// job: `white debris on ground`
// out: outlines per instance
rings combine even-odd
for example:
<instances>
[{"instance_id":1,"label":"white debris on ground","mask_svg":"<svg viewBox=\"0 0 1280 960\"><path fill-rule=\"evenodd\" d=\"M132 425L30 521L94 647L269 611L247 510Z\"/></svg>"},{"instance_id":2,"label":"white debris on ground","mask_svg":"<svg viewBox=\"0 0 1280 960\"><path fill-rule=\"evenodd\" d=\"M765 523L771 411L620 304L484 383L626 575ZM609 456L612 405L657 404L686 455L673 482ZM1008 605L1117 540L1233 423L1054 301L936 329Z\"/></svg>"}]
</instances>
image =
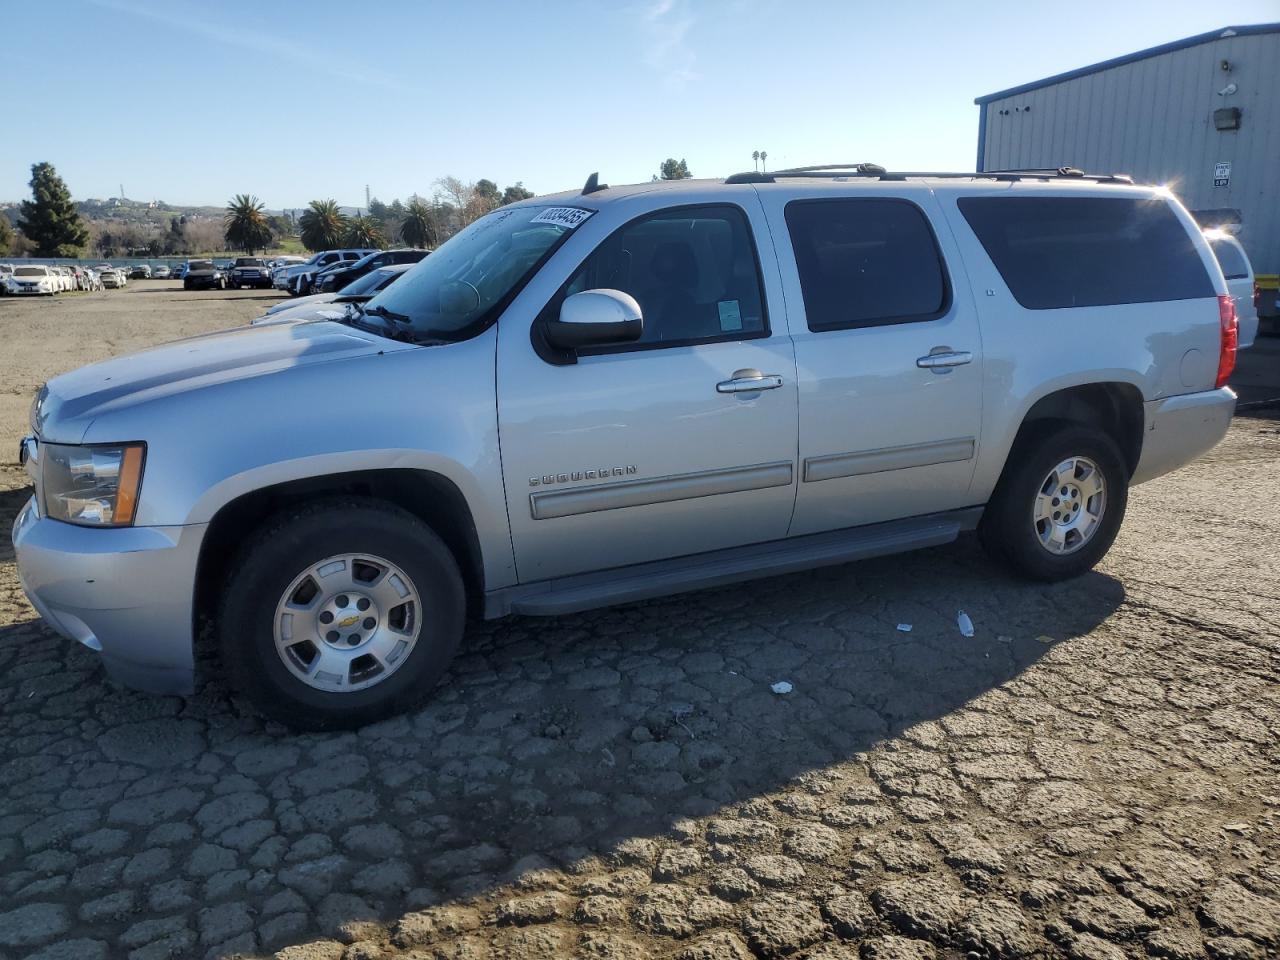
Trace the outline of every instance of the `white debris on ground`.
<instances>
[{"instance_id":1,"label":"white debris on ground","mask_svg":"<svg viewBox=\"0 0 1280 960\"><path fill-rule=\"evenodd\" d=\"M912 630L912 624L906 623L899 623L896 628L898 632L910 633Z\"/></svg>"},{"instance_id":2,"label":"white debris on ground","mask_svg":"<svg viewBox=\"0 0 1280 960\"><path fill-rule=\"evenodd\" d=\"M793 685L787 681L779 681L772 684L771 687L772 692L779 695L789 694L793 689Z\"/></svg>"},{"instance_id":3,"label":"white debris on ground","mask_svg":"<svg viewBox=\"0 0 1280 960\"><path fill-rule=\"evenodd\" d=\"M975 634L975 630L971 618L963 611L958 611L957 623L962 636L972 638Z\"/></svg>"}]
</instances>

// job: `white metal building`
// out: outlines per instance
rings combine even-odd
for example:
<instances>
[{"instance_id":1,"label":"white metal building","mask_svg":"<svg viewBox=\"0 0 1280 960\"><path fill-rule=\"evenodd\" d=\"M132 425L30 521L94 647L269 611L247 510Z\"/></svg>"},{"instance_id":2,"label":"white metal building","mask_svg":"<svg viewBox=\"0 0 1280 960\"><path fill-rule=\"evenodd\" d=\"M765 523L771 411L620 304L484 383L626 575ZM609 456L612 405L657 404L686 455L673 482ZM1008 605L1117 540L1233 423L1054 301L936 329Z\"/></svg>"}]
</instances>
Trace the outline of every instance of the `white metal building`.
<instances>
[{"instance_id":1,"label":"white metal building","mask_svg":"<svg viewBox=\"0 0 1280 960\"><path fill-rule=\"evenodd\" d=\"M1126 173L1139 182L1168 184L1204 226L1224 226L1236 233L1249 254L1256 273L1280 273L1280 23L1230 27L1180 40L977 98L980 111L978 170L1072 166L1091 172Z\"/></svg>"}]
</instances>

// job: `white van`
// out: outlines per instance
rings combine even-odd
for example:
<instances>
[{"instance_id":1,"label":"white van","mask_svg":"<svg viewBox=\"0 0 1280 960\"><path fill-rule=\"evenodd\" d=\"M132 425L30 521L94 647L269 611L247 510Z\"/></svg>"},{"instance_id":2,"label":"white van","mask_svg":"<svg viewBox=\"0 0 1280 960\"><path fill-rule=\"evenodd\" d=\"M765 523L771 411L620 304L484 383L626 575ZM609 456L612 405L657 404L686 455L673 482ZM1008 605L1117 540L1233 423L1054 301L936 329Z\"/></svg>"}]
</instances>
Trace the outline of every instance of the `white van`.
<instances>
[{"instance_id":1,"label":"white van","mask_svg":"<svg viewBox=\"0 0 1280 960\"><path fill-rule=\"evenodd\" d=\"M1230 295L1234 303L1238 322L1238 349L1250 348L1255 340L1259 326L1258 312L1254 300L1254 272L1248 257L1239 241L1232 235L1220 229L1205 230L1204 234L1216 256L1225 278Z\"/></svg>"}]
</instances>

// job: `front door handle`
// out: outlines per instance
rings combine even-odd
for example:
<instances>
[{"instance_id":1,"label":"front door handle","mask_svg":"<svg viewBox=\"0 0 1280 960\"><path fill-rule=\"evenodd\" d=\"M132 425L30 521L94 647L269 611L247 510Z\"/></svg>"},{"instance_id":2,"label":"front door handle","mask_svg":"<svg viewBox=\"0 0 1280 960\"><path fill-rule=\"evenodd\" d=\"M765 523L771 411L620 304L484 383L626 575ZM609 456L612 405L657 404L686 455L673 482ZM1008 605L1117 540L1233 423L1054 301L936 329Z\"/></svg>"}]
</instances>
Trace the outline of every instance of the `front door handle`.
<instances>
[{"instance_id":1,"label":"front door handle","mask_svg":"<svg viewBox=\"0 0 1280 960\"><path fill-rule=\"evenodd\" d=\"M783 386L783 380L780 375L764 374L754 369L745 369L735 371L731 379L717 383L716 390L721 393L741 393L775 389Z\"/></svg>"},{"instance_id":2,"label":"front door handle","mask_svg":"<svg viewBox=\"0 0 1280 960\"><path fill-rule=\"evenodd\" d=\"M917 358L916 363L917 367L926 369L947 368L969 364L973 358L971 351L944 351Z\"/></svg>"}]
</instances>

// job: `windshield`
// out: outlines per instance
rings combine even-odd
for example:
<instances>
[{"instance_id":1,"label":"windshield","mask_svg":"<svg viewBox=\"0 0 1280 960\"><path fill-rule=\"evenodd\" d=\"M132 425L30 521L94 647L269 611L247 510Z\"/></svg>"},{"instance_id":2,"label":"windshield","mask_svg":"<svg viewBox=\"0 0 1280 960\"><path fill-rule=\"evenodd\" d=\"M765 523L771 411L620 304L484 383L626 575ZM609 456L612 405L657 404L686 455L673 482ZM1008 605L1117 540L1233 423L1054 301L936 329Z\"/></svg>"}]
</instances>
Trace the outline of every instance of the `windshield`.
<instances>
[{"instance_id":1,"label":"windshield","mask_svg":"<svg viewBox=\"0 0 1280 960\"><path fill-rule=\"evenodd\" d=\"M403 272L384 269L375 269L349 284L341 292L343 297L368 296L382 289Z\"/></svg>"},{"instance_id":2,"label":"windshield","mask_svg":"<svg viewBox=\"0 0 1280 960\"><path fill-rule=\"evenodd\" d=\"M191 271L202 270L212 270L214 266L212 261L206 260L199 260L195 261L191 261L188 265L188 269Z\"/></svg>"},{"instance_id":3,"label":"windshield","mask_svg":"<svg viewBox=\"0 0 1280 960\"><path fill-rule=\"evenodd\" d=\"M261 267L265 265L263 260L255 258L240 258L236 260L236 266L241 267Z\"/></svg>"},{"instance_id":4,"label":"windshield","mask_svg":"<svg viewBox=\"0 0 1280 960\"><path fill-rule=\"evenodd\" d=\"M496 211L470 225L408 271L405 275L367 304L366 312L388 316L410 326L419 338L454 340L465 339L489 324L532 273L574 227L591 215L591 211L568 208L521 207ZM568 209L573 216L562 215Z\"/></svg>"},{"instance_id":5,"label":"windshield","mask_svg":"<svg viewBox=\"0 0 1280 960\"><path fill-rule=\"evenodd\" d=\"M27 266L23 267L18 267L14 272L14 276L33 277L41 277L47 275L47 269L43 267L38 267Z\"/></svg>"}]
</instances>

